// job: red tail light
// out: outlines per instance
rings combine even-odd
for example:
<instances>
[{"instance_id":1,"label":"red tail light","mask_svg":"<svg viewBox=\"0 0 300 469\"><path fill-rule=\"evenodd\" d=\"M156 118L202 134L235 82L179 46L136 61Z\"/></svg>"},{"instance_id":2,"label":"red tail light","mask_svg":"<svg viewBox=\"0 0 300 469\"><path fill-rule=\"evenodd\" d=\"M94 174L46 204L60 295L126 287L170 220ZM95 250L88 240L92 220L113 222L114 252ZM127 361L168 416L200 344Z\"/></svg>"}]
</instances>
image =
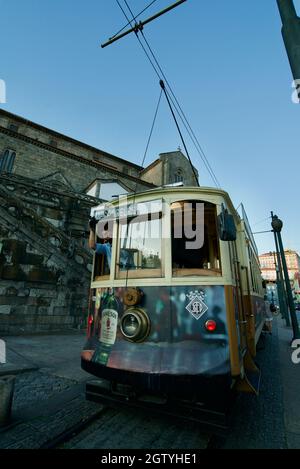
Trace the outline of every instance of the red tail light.
<instances>
[{"instance_id":1,"label":"red tail light","mask_svg":"<svg viewBox=\"0 0 300 469\"><path fill-rule=\"evenodd\" d=\"M87 325L87 337L90 338L91 336L92 329L92 325L94 321L94 319L92 315L90 315L88 316Z\"/></svg>"},{"instance_id":2,"label":"red tail light","mask_svg":"<svg viewBox=\"0 0 300 469\"><path fill-rule=\"evenodd\" d=\"M214 332L216 330L217 326L216 322L213 320L207 320L205 324L205 328L210 332Z\"/></svg>"}]
</instances>

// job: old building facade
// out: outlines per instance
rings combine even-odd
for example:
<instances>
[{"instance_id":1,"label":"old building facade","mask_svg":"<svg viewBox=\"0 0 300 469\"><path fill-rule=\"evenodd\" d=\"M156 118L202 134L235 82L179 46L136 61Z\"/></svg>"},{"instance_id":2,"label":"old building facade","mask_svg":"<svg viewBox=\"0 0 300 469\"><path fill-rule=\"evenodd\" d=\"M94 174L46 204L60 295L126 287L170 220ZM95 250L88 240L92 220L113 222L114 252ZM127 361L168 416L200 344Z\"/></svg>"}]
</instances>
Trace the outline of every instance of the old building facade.
<instances>
[{"instance_id":1,"label":"old building facade","mask_svg":"<svg viewBox=\"0 0 300 469\"><path fill-rule=\"evenodd\" d=\"M180 151L163 154L146 169L139 166L3 110L0 110L0 333L24 333L84 326L86 318L89 284L92 265L92 253L87 246L88 220L91 207L99 204L99 200L109 200L112 196L149 189L157 186L179 182L194 186L194 176L187 159Z\"/></svg>"},{"instance_id":2,"label":"old building facade","mask_svg":"<svg viewBox=\"0 0 300 469\"><path fill-rule=\"evenodd\" d=\"M295 301L300 302L300 258L299 254L295 251L290 249L285 250L285 255L287 266L289 278L291 285L293 294ZM276 272L276 268L277 260L275 254L271 252L262 254L259 257L261 268L262 275L264 279L268 282L268 288L271 292L273 291L275 296L277 297L276 287L275 286L277 278Z\"/></svg>"}]
</instances>

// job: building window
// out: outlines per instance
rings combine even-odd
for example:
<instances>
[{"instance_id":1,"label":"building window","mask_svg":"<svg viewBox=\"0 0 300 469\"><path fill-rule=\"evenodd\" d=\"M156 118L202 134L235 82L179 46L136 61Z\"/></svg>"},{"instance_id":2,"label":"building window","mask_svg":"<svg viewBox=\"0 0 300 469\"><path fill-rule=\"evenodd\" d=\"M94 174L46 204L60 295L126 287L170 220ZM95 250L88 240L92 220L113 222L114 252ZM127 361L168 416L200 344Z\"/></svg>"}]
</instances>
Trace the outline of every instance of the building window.
<instances>
[{"instance_id":1,"label":"building window","mask_svg":"<svg viewBox=\"0 0 300 469\"><path fill-rule=\"evenodd\" d=\"M12 173L12 171L16 155L15 151L14 150L10 150L6 149L0 158L0 172L3 173Z\"/></svg>"},{"instance_id":2,"label":"building window","mask_svg":"<svg viewBox=\"0 0 300 469\"><path fill-rule=\"evenodd\" d=\"M182 170L178 168L174 176L174 182L176 183L183 182L183 174Z\"/></svg>"},{"instance_id":3,"label":"building window","mask_svg":"<svg viewBox=\"0 0 300 469\"><path fill-rule=\"evenodd\" d=\"M57 140L50 138L49 141L49 145L53 147L57 148L58 144Z\"/></svg>"},{"instance_id":4,"label":"building window","mask_svg":"<svg viewBox=\"0 0 300 469\"><path fill-rule=\"evenodd\" d=\"M13 131L14 132L18 132L18 126L15 124L9 124L9 130Z\"/></svg>"}]
</instances>

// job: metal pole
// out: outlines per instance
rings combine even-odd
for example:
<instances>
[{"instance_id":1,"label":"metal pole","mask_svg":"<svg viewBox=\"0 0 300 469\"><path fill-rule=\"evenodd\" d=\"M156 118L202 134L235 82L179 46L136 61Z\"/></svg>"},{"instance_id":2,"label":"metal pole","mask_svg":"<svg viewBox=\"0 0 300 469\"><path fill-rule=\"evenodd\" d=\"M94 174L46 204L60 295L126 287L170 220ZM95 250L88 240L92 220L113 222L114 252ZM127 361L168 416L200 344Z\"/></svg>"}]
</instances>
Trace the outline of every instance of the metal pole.
<instances>
[{"instance_id":1,"label":"metal pole","mask_svg":"<svg viewBox=\"0 0 300 469\"><path fill-rule=\"evenodd\" d=\"M281 235L281 231L283 224L281 220L276 216L275 217L272 212L272 227L276 233L278 241L281 258L282 265L284 273L288 301L293 331L293 340L300 339L300 334L299 327L294 304L291 286L289 278L286 260L282 240Z\"/></svg>"},{"instance_id":2,"label":"metal pole","mask_svg":"<svg viewBox=\"0 0 300 469\"><path fill-rule=\"evenodd\" d=\"M279 10L282 21L282 34L287 53L295 83L295 84L300 99L300 19L297 15L293 1L294 0L277 0Z\"/></svg>"},{"instance_id":3,"label":"metal pole","mask_svg":"<svg viewBox=\"0 0 300 469\"><path fill-rule=\"evenodd\" d=\"M283 268L285 277L288 300L290 312L293 331L294 335L293 339L300 339L300 335L298 322L295 309L290 281L289 279L287 266L285 256L284 250L282 242L281 234L279 231L278 235L279 247L281 254Z\"/></svg>"},{"instance_id":4,"label":"metal pole","mask_svg":"<svg viewBox=\"0 0 300 469\"><path fill-rule=\"evenodd\" d=\"M280 281L279 270L277 266L276 273L276 281L279 306L282 318L285 319L287 327L288 326L290 326L289 319L289 317L286 310L286 304L284 294L285 296L285 294L281 280Z\"/></svg>"},{"instance_id":5,"label":"metal pole","mask_svg":"<svg viewBox=\"0 0 300 469\"><path fill-rule=\"evenodd\" d=\"M188 0L178 0L178 1L166 8L144 21L141 21L137 23L135 23L134 27L131 28L123 33L120 34L110 39L105 43L100 46L103 48L122 38L127 35L133 32L137 32L136 33L140 30L142 30L145 25L178 6L183 3L187 1Z\"/></svg>"},{"instance_id":6,"label":"metal pole","mask_svg":"<svg viewBox=\"0 0 300 469\"><path fill-rule=\"evenodd\" d=\"M282 311L282 315L286 322L286 326L290 327L290 318L289 316L287 295L285 289L283 276L281 258L280 260L280 255L277 237L275 232L273 229L274 235L275 243L277 258L278 273L280 286L280 293L282 301L282 305L283 309ZM273 220L273 212L271 212L272 218Z\"/></svg>"}]
</instances>

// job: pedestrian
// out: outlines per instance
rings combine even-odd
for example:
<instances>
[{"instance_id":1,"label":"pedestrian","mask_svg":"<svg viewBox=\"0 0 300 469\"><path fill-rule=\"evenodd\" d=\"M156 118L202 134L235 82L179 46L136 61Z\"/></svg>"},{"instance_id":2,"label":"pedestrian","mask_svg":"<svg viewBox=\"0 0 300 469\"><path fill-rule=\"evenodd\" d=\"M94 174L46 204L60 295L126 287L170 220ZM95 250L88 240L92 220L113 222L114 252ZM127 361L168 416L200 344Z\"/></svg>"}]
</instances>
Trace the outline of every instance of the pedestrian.
<instances>
[{"instance_id":1,"label":"pedestrian","mask_svg":"<svg viewBox=\"0 0 300 469\"><path fill-rule=\"evenodd\" d=\"M273 314L277 309L273 302L271 304L267 301L265 302L266 306L266 310L265 325L267 331L271 334L272 334L272 328Z\"/></svg>"},{"instance_id":2,"label":"pedestrian","mask_svg":"<svg viewBox=\"0 0 300 469\"><path fill-rule=\"evenodd\" d=\"M96 242L96 235L95 231L96 231L97 220L93 216L89 222L90 229L89 242L89 247L95 250L96 254L100 254L105 256L106 262L110 272L111 259L112 243L112 235L109 230L109 222L105 223L103 230L101 234L101 243Z\"/></svg>"}]
</instances>

